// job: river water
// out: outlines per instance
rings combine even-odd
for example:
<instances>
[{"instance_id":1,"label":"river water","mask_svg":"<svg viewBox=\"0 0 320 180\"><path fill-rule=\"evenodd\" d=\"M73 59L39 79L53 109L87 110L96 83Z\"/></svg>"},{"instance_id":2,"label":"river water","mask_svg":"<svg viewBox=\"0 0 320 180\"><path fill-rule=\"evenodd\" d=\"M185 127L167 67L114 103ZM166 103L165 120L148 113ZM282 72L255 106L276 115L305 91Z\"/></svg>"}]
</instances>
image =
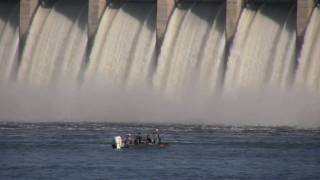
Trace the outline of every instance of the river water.
<instances>
[{"instance_id":1,"label":"river water","mask_svg":"<svg viewBox=\"0 0 320 180\"><path fill-rule=\"evenodd\" d=\"M223 179L320 179L320 129L297 129L286 127L231 127L209 126L160 125L116 124L94 123L0 123L0 177L7 180L12 179L67 179L71 180L86 179ZM135 149L115 150L111 149L112 138L117 135L140 132L144 135L151 132L156 128L160 129L162 141L170 143L170 147L163 149Z\"/></svg>"}]
</instances>

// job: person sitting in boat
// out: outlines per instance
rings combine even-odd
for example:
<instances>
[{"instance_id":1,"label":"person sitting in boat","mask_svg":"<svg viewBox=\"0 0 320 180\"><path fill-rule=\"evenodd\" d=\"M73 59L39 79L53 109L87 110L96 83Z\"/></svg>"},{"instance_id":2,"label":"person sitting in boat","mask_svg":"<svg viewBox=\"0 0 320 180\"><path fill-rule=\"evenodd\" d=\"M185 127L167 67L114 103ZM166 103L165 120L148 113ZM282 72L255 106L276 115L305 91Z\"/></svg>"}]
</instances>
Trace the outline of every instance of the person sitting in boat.
<instances>
[{"instance_id":1,"label":"person sitting in boat","mask_svg":"<svg viewBox=\"0 0 320 180\"><path fill-rule=\"evenodd\" d=\"M126 137L124 141L124 144L128 145L126 144L132 144L132 137L130 133L129 133Z\"/></svg>"},{"instance_id":2,"label":"person sitting in boat","mask_svg":"<svg viewBox=\"0 0 320 180\"><path fill-rule=\"evenodd\" d=\"M160 134L158 129L156 129L153 133L153 144L160 144L161 142Z\"/></svg>"},{"instance_id":3,"label":"person sitting in boat","mask_svg":"<svg viewBox=\"0 0 320 180\"><path fill-rule=\"evenodd\" d=\"M152 144L152 141L149 134L148 133L146 140L146 144Z\"/></svg>"},{"instance_id":4,"label":"person sitting in boat","mask_svg":"<svg viewBox=\"0 0 320 180\"><path fill-rule=\"evenodd\" d=\"M139 131L135 138L134 143L135 144L141 144L142 138L141 134Z\"/></svg>"}]
</instances>

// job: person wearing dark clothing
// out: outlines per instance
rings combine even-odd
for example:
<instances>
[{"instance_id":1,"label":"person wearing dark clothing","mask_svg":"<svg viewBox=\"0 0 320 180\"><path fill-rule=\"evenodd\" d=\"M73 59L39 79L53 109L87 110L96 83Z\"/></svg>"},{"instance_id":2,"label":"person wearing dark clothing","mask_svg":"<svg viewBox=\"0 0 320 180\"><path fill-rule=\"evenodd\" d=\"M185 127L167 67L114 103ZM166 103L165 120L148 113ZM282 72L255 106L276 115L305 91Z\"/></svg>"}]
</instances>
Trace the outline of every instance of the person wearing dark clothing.
<instances>
[{"instance_id":1,"label":"person wearing dark clothing","mask_svg":"<svg viewBox=\"0 0 320 180\"><path fill-rule=\"evenodd\" d=\"M136 136L134 142L134 144L141 144L142 139L140 131Z\"/></svg>"},{"instance_id":2,"label":"person wearing dark clothing","mask_svg":"<svg viewBox=\"0 0 320 180\"><path fill-rule=\"evenodd\" d=\"M147 135L146 142L147 144L151 144L152 142L152 141L149 135Z\"/></svg>"},{"instance_id":3,"label":"person wearing dark clothing","mask_svg":"<svg viewBox=\"0 0 320 180\"><path fill-rule=\"evenodd\" d=\"M132 139L131 134L128 134L125 139L124 142L126 145L131 144L132 144Z\"/></svg>"}]
</instances>

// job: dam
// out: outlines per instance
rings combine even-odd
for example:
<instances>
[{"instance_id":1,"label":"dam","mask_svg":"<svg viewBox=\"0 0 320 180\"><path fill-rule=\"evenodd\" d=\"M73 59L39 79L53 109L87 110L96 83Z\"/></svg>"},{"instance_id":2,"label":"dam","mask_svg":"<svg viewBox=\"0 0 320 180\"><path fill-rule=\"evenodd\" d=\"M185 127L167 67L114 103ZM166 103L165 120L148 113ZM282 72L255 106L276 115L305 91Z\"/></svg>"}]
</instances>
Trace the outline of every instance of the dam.
<instances>
[{"instance_id":1,"label":"dam","mask_svg":"<svg viewBox=\"0 0 320 180\"><path fill-rule=\"evenodd\" d=\"M156 0L0 0L0 121L23 121L32 122L71 121L134 122L226 125L319 127L320 97L320 66L319 62L320 34L320 6L318 0Z\"/></svg>"},{"instance_id":2,"label":"dam","mask_svg":"<svg viewBox=\"0 0 320 180\"><path fill-rule=\"evenodd\" d=\"M37 86L48 86L57 84L61 81L78 84L94 81L105 82L116 86L129 87L136 86L151 87L157 91L168 93L178 92L182 89L193 89L208 94L226 92L244 88L261 89L267 86L273 86L281 88L288 88L295 87L309 90L316 93L320 93L320 80L319 49L320 35L319 2L315 0L204 0L133 0L129 1L115 0L21 0L11 1L1 0L0 27L0 79L4 81L10 81Z\"/></svg>"}]
</instances>

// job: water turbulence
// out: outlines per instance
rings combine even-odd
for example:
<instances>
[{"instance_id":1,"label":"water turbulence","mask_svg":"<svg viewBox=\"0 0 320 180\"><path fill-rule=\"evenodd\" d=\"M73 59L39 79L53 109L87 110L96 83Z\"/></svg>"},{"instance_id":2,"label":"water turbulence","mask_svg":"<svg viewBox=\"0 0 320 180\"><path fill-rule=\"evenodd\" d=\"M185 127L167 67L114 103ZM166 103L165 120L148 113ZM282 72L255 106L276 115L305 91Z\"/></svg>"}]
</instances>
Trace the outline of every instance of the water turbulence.
<instances>
[{"instance_id":1,"label":"water turbulence","mask_svg":"<svg viewBox=\"0 0 320 180\"><path fill-rule=\"evenodd\" d=\"M315 8L308 26L306 32L301 54L299 61L298 69L296 77L296 85L300 88L306 88L309 90L318 94L320 93L320 56L320 7Z\"/></svg>"},{"instance_id":2,"label":"water turbulence","mask_svg":"<svg viewBox=\"0 0 320 180\"><path fill-rule=\"evenodd\" d=\"M118 86L125 86L144 85L149 84L151 74L155 58L155 45L156 41L155 30L155 7L153 3L127 3L112 3L105 11L99 26L90 57L89 62L85 76L85 82L97 81Z\"/></svg>"},{"instance_id":3,"label":"water turbulence","mask_svg":"<svg viewBox=\"0 0 320 180\"><path fill-rule=\"evenodd\" d=\"M27 84L32 84L38 86L45 86L51 84L55 84L62 81L75 82L79 76L85 57L87 37L87 1L62 0L57 2L52 9L39 8L36 13L31 26L23 53L17 81Z\"/></svg>"},{"instance_id":4,"label":"water turbulence","mask_svg":"<svg viewBox=\"0 0 320 180\"><path fill-rule=\"evenodd\" d=\"M245 8L241 16L233 44L231 48L230 56L228 60L225 83L226 92L236 89L259 89L268 86L280 88L288 87L292 83L293 72L295 61L295 42L296 38L295 25L295 7L288 5L276 4L278 5L264 5L257 7L254 6Z\"/></svg>"},{"instance_id":5,"label":"water turbulence","mask_svg":"<svg viewBox=\"0 0 320 180\"><path fill-rule=\"evenodd\" d=\"M19 33L19 5L18 3L6 2L0 2L0 80L8 80L13 77L12 76L15 70L16 65L18 56Z\"/></svg>"},{"instance_id":6,"label":"water turbulence","mask_svg":"<svg viewBox=\"0 0 320 180\"><path fill-rule=\"evenodd\" d=\"M197 87L197 90L204 93L213 92L220 88L224 66L223 65L225 43L224 28L225 4L205 3L182 3L175 9L170 21L168 27L159 57L157 70L154 79L154 84L155 88L169 94L177 92L181 90L187 90L191 87Z\"/></svg>"}]
</instances>

